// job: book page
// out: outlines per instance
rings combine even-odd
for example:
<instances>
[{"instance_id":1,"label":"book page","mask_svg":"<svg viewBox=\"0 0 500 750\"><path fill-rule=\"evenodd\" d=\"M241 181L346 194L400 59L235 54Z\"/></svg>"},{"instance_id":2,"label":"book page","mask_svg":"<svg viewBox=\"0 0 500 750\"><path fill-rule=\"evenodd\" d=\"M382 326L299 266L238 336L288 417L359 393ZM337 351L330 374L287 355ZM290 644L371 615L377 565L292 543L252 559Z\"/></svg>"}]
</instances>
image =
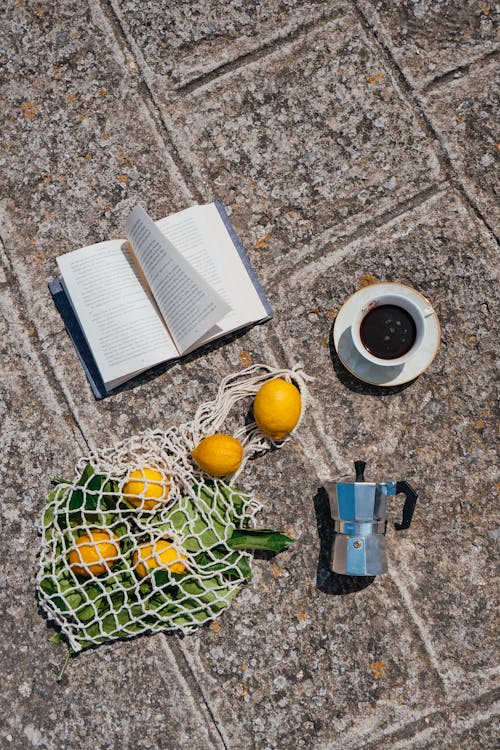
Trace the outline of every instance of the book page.
<instances>
[{"instance_id":1,"label":"book page","mask_svg":"<svg viewBox=\"0 0 500 750\"><path fill-rule=\"evenodd\" d=\"M213 287L226 302L230 309L222 319L197 342L198 346L239 328L267 317L268 313L230 236L215 204L211 203L192 207L156 222L158 227L192 265Z\"/></svg>"},{"instance_id":2,"label":"book page","mask_svg":"<svg viewBox=\"0 0 500 750\"><path fill-rule=\"evenodd\" d=\"M152 297L137 268L126 242L118 239L82 248L57 258L63 285L91 349L105 384L111 388L138 373L161 362L178 357L178 353Z\"/></svg>"},{"instance_id":3,"label":"book page","mask_svg":"<svg viewBox=\"0 0 500 750\"><path fill-rule=\"evenodd\" d=\"M150 218L141 206L137 206L132 212L127 221L127 235L139 263L150 286L160 311L168 327L170 333L180 353L185 352L203 337L229 310L229 306L215 289L211 286L210 279L200 274L166 236L160 230Z\"/></svg>"}]
</instances>

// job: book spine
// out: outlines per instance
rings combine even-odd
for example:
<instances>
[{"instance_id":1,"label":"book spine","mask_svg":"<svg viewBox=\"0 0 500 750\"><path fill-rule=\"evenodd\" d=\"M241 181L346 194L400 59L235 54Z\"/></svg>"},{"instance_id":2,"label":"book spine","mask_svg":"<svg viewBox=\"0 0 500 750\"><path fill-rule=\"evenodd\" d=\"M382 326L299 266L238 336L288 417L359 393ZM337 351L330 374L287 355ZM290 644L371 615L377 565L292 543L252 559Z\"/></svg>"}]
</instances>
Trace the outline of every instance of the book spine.
<instances>
[{"instance_id":1,"label":"book spine","mask_svg":"<svg viewBox=\"0 0 500 750\"><path fill-rule=\"evenodd\" d=\"M73 343L95 397L101 399L108 395L108 393L78 320L69 301L65 291L59 278L57 278L47 284L57 309L63 321L67 331Z\"/></svg>"}]
</instances>

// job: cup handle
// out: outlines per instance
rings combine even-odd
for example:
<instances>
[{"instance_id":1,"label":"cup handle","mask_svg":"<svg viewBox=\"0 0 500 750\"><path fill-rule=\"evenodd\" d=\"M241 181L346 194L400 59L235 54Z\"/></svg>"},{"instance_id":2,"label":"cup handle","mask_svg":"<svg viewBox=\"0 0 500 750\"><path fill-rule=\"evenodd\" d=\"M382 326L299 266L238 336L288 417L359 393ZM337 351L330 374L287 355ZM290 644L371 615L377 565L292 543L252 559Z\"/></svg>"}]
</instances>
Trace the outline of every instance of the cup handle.
<instances>
[{"instance_id":1,"label":"cup handle","mask_svg":"<svg viewBox=\"0 0 500 750\"><path fill-rule=\"evenodd\" d=\"M405 501L402 513L402 523L395 523L395 530L401 530L408 529L411 523L418 495L414 488L406 481L396 481L396 494L403 493L405 496Z\"/></svg>"}]
</instances>

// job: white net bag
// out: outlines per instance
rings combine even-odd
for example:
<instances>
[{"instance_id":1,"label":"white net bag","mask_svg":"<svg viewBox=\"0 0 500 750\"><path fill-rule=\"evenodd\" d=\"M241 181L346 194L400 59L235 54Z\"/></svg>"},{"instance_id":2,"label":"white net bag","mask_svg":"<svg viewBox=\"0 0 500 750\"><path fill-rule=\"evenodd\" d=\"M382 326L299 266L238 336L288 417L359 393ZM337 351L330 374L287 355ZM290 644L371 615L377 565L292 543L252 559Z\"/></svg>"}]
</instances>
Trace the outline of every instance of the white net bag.
<instances>
[{"instance_id":1,"label":"white net bag","mask_svg":"<svg viewBox=\"0 0 500 750\"><path fill-rule=\"evenodd\" d=\"M249 548L283 549L292 541L281 533L254 530L254 518L261 505L250 495L235 488L235 479L251 456L280 444L263 434L254 422L232 432L244 446L241 466L228 482L208 475L191 459L191 452L202 438L219 432L234 405L256 394L266 380L280 378L293 382L300 390L303 413L306 376L299 366L287 371L256 364L222 380L215 400L200 405L192 422L162 431L153 429L125 440L110 448L92 452L77 463L73 481L60 480L50 495L41 520L42 545L37 576L37 591L42 609L57 625L73 652L111 640L159 630L172 630L187 633L219 616L251 575Z\"/></svg>"}]
</instances>

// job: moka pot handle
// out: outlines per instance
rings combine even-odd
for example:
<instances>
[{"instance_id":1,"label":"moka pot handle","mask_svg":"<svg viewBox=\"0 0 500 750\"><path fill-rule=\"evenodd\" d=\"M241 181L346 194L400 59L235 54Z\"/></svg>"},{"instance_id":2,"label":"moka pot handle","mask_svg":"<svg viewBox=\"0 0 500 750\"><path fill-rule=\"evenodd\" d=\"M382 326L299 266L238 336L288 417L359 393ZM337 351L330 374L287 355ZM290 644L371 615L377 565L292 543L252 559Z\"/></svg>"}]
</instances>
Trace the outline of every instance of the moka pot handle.
<instances>
[{"instance_id":1,"label":"moka pot handle","mask_svg":"<svg viewBox=\"0 0 500 750\"><path fill-rule=\"evenodd\" d=\"M403 493L405 496L405 500L402 513L402 519L401 523L395 523L395 530L401 530L408 529L411 523L418 495L414 488L406 481L396 481L396 494Z\"/></svg>"}]
</instances>

